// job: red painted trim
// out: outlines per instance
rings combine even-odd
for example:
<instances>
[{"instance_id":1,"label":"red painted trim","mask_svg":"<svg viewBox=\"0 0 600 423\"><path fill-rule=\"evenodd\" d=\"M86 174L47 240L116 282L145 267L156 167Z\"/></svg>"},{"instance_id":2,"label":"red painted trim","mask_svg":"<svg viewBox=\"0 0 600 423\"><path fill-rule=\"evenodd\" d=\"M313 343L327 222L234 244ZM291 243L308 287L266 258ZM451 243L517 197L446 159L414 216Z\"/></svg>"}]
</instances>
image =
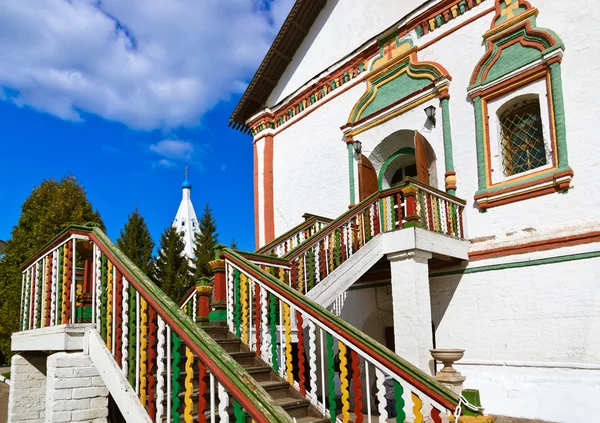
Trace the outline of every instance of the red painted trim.
<instances>
[{"instance_id":1,"label":"red painted trim","mask_svg":"<svg viewBox=\"0 0 600 423\"><path fill-rule=\"evenodd\" d=\"M253 143L253 154L254 170L253 174L254 182L254 212L255 234L255 248L258 249L260 245L260 239L259 232L260 234L259 217L259 208L258 185L258 171L259 173L258 164L258 156L257 147L256 143Z\"/></svg>"},{"instance_id":2,"label":"red painted trim","mask_svg":"<svg viewBox=\"0 0 600 423\"><path fill-rule=\"evenodd\" d=\"M548 67L546 63L543 63L529 70L519 74L498 84L484 90L475 92L471 96L480 96L488 101L496 98L505 94L506 91L511 90L515 90L545 77L548 72Z\"/></svg>"},{"instance_id":3,"label":"red painted trim","mask_svg":"<svg viewBox=\"0 0 600 423\"><path fill-rule=\"evenodd\" d=\"M120 261L109 252L103 251L116 268L122 274L147 302L150 307L154 308L163 320L179 335L182 340L205 365L223 386L232 393L232 394L257 422L264 423L271 423L246 395L230 380L228 375L202 350L181 327L180 324L163 311L162 306L155 301L136 280L136 276L132 275L121 265ZM70 234L77 233L87 236L100 247L103 243L96 237L94 233L74 231Z\"/></svg>"},{"instance_id":4,"label":"red painted trim","mask_svg":"<svg viewBox=\"0 0 600 423\"><path fill-rule=\"evenodd\" d=\"M280 295L299 310L311 316L316 320L319 321L333 332L343 337L356 348L366 351L372 358L380 362L402 378L423 392L448 409L454 410L455 405L409 374L399 367L352 335L341 328L336 324L331 321L325 316L307 307L296 298L292 296L278 283L274 283L254 268L249 267L246 263L240 262L234 257L226 252L221 254L221 258L227 258L234 262L241 269L262 282L272 290Z\"/></svg>"},{"instance_id":5,"label":"red painted trim","mask_svg":"<svg viewBox=\"0 0 600 423\"><path fill-rule=\"evenodd\" d=\"M496 248L469 253L469 260L473 261L485 259L502 257L512 255L522 254L549 250L566 247L598 242L600 242L600 230L587 233L572 235L544 240L541 240L523 244Z\"/></svg>"},{"instance_id":6,"label":"red painted trim","mask_svg":"<svg viewBox=\"0 0 600 423\"><path fill-rule=\"evenodd\" d=\"M473 196L477 200L500 194L508 193L531 187L563 177L568 176L572 177L575 173L571 170L567 170L558 172L553 172L550 170L544 172L552 172L546 177L538 179L534 181L525 182L517 185L505 188L495 191L488 193L484 193Z\"/></svg>"},{"instance_id":7,"label":"red painted trim","mask_svg":"<svg viewBox=\"0 0 600 423\"><path fill-rule=\"evenodd\" d=\"M476 15L470 18L464 22L449 30L437 37L419 47L419 51L421 51L437 42L456 31L468 25L482 17L494 11L494 7L491 7Z\"/></svg>"},{"instance_id":8,"label":"red painted trim","mask_svg":"<svg viewBox=\"0 0 600 423\"><path fill-rule=\"evenodd\" d=\"M265 138L263 166L263 176L264 220L264 240L265 244L269 243L275 238L274 219L273 181L273 150L274 148L272 135L267 135Z\"/></svg>"},{"instance_id":9,"label":"red painted trim","mask_svg":"<svg viewBox=\"0 0 600 423\"><path fill-rule=\"evenodd\" d=\"M490 26L490 30L496 27L498 25L495 25L496 21L501 17L501 14L500 1L497 1L495 6L496 14L494 17ZM519 7L523 7L526 9L523 13L531 9L531 5L528 1L524 0L518 0L519 6ZM519 14L510 19L506 21L501 23L500 25L502 25L519 16L521 14Z\"/></svg>"},{"instance_id":10,"label":"red painted trim","mask_svg":"<svg viewBox=\"0 0 600 423\"><path fill-rule=\"evenodd\" d=\"M541 44L527 41L522 36L514 39L507 43L500 46L498 50L494 50L493 46L495 42L504 38L507 36L507 31L503 31L487 39L486 52L477 64L472 74L470 81L470 85L475 84L482 68L485 64L486 68L480 79L484 81L487 74L495 62L500 56L503 49L518 42L522 44L535 48L541 52L543 52L547 48ZM549 42L550 46L554 46L557 42L545 33L531 28L531 24L529 20L527 20L512 27L509 32L514 33L524 28L527 34L534 34L541 38L545 39ZM495 53L496 57L491 63L486 65L488 58Z\"/></svg>"}]
</instances>

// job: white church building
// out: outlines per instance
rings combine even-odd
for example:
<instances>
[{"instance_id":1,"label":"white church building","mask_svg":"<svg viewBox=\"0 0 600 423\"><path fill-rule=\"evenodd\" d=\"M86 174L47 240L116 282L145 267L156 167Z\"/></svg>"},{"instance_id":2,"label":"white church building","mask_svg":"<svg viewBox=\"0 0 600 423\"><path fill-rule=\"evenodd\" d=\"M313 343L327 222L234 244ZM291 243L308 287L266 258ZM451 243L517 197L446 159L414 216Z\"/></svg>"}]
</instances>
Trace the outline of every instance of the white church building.
<instances>
[{"instance_id":1,"label":"white church building","mask_svg":"<svg viewBox=\"0 0 600 423\"><path fill-rule=\"evenodd\" d=\"M600 15L597 4L539 0L388 1L298 0L230 119L232 126L253 135L256 236L257 247L265 245L300 222L305 211L334 219L377 191L402 185L406 176L465 201L461 215L467 247L438 239L426 239L414 249L403 251L383 245L371 257L348 271L356 282L312 297L334 306L342 318L380 342L395 348L399 355L430 372L430 348L464 348L464 358L454 366L466 377L465 386L478 389L487 412L560 422L594 421L600 413L600 198L596 193L600 168L594 141L599 103L592 76L600 63L594 53L600 37L591 22Z\"/></svg>"},{"instance_id":2,"label":"white church building","mask_svg":"<svg viewBox=\"0 0 600 423\"><path fill-rule=\"evenodd\" d=\"M196 215L192 202L191 197L192 184L188 179L188 171L186 165L186 176L185 180L182 184L182 199L173 222L171 226L175 227L182 236L185 246L184 253L187 258L191 260L195 257L194 249L195 247L195 236L199 231L198 221Z\"/></svg>"},{"instance_id":3,"label":"white church building","mask_svg":"<svg viewBox=\"0 0 600 423\"><path fill-rule=\"evenodd\" d=\"M596 23L600 10L596 3L549 0L297 0L230 118L230 126L253 137L256 251L240 251L221 246L210 266L213 278L202 278L177 305L125 255L95 223L68 226L23 265L19 328L13 333L9 422L248 423L572 423L600 421L600 220L598 118L599 104L595 76L600 66ZM187 257L193 257L193 235L198 229L187 175L174 225L185 236Z\"/></svg>"}]
</instances>

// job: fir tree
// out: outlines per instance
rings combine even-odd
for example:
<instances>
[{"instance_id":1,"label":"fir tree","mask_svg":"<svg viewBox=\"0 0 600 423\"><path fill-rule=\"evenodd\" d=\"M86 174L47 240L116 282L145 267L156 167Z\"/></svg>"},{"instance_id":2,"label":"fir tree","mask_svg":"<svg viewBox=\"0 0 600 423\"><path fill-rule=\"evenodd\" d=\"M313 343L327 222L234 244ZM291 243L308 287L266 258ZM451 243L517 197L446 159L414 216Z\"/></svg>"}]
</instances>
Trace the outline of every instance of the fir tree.
<instances>
[{"instance_id":1,"label":"fir tree","mask_svg":"<svg viewBox=\"0 0 600 423\"><path fill-rule=\"evenodd\" d=\"M128 216L128 220L123 228L117 241L118 246L133 263L141 269L144 273L149 274L151 273L153 262L152 252L155 245L144 219L140 214L137 208Z\"/></svg>"},{"instance_id":2,"label":"fir tree","mask_svg":"<svg viewBox=\"0 0 600 423\"><path fill-rule=\"evenodd\" d=\"M218 243L218 237L216 223L212 215L212 211L207 202L201 219L199 223L199 230L195 235L195 247L194 251L195 255L194 263L195 267L194 276L194 280L199 280L200 277L206 276L208 277L212 275L209 264L207 264L215 258L215 248Z\"/></svg>"},{"instance_id":3,"label":"fir tree","mask_svg":"<svg viewBox=\"0 0 600 423\"><path fill-rule=\"evenodd\" d=\"M237 241L236 241L235 237L233 237L231 242L230 247L232 249L237 249L238 247Z\"/></svg>"},{"instance_id":4,"label":"fir tree","mask_svg":"<svg viewBox=\"0 0 600 423\"><path fill-rule=\"evenodd\" d=\"M32 192L22 205L21 213L18 223L12 230L11 239L7 241L5 256L0 262L0 349L7 359L11 355L10 348L10 340L11 332L18 329L18 319L20 306L21 280L20 266L69 224L82 224L92 221L98 223L103 230L104 225L98 212L94 210L82 187L73 176L67 176L58 181L54 179L48 179L41 182Z\"/></svg>"},{"instance_id":5,"label":"fir tree","mask_svg":"<svg viewBox=\"0 0 600 423\"><path fill-rule=\"evenodd\" d=\"M162 233L159 249L159 253L156 261L154 277L157 284L174 302L179 302L191 285L190 268L188 260L184 253L185 244L182 234L174 227L169 227Z\"/></svg>"}]
</instances>

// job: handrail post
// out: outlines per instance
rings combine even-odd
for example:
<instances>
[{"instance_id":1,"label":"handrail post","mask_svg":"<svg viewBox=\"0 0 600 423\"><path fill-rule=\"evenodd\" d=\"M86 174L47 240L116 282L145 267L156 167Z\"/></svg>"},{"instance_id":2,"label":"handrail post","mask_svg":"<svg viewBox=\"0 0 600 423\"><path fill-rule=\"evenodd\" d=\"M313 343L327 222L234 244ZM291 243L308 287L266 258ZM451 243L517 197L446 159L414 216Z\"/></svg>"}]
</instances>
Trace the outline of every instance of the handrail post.
<instances>
[{"instance_id":1,"label":"handrail post","mask_svg":"<svg viewBox=\"0 0 600 423\"><path fill-rule=\"evenodd\" d=\"M402 190L402 191L406 205L406 213L405 222L403 225L404 228L415 227L422 227L421 218L418 211L417 204L417 200L418 188L413 185L409 183Z\"/></svg>"},{"instance_id":2,"label":"handrail post","mask_svg":"<svg viewBox=\"0 0 600 423\"><path fill-rule=\"evenodd\" d=\"M213 292L212 301L210 304L209 323L216 325L226 325L226 286L225 263L223 259L217 259L209 262L210 267L214 277L212 294Z\"/></svg>"},{"instance_id":3,"label":"handrail post","mask_svg":"<svg viewBox=\"0 0 600 423\"><path fill-rule=\"evenodd\" d=\"M209 307L210 297L213 291L213 288L207 278L203 278L200 282L196 287L196 293L193 295L198 295L198 309L197 311L196 322L203 326L209 325L209 315L210 309Z\"/></svg>"}]
</instances>

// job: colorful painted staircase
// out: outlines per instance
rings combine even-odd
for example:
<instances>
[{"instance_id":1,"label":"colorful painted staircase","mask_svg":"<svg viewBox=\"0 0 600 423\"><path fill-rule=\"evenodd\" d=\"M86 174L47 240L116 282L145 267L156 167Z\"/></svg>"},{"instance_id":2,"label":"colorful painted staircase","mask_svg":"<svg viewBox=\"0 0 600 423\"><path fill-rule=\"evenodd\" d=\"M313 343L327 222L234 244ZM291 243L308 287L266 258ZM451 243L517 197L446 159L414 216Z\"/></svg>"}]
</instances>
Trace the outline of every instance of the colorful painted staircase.
<instances>
[{"instance_id":1,"label":"colorful painted staircase","mask_svg":"<svg viewBox=\"0 0 600 423\"><path fill-rule=\"evenodd\" d=\"M23 268L21 327L23 331L78 322L89 308L93 327L147 413L146 419L158 422L207 421L303 422L348 421L445 422L459 403L456 395L416 368L304 295L375 235L414 224L423 211L438 217L424 220L426 228L461 235L460 208L447 198L409 183L405 186L377 194L300 242L284 259L224 249L211 265L214 273L210 299L210 325L205 321L193 322L206 300L193 295L187 299L183 311L168 298L95 226L71 226L40 250ZM75 271L75 262L84 264L80 278ZM479 413L466 409L467 414Z\"/></svg>"}]
</instances>

